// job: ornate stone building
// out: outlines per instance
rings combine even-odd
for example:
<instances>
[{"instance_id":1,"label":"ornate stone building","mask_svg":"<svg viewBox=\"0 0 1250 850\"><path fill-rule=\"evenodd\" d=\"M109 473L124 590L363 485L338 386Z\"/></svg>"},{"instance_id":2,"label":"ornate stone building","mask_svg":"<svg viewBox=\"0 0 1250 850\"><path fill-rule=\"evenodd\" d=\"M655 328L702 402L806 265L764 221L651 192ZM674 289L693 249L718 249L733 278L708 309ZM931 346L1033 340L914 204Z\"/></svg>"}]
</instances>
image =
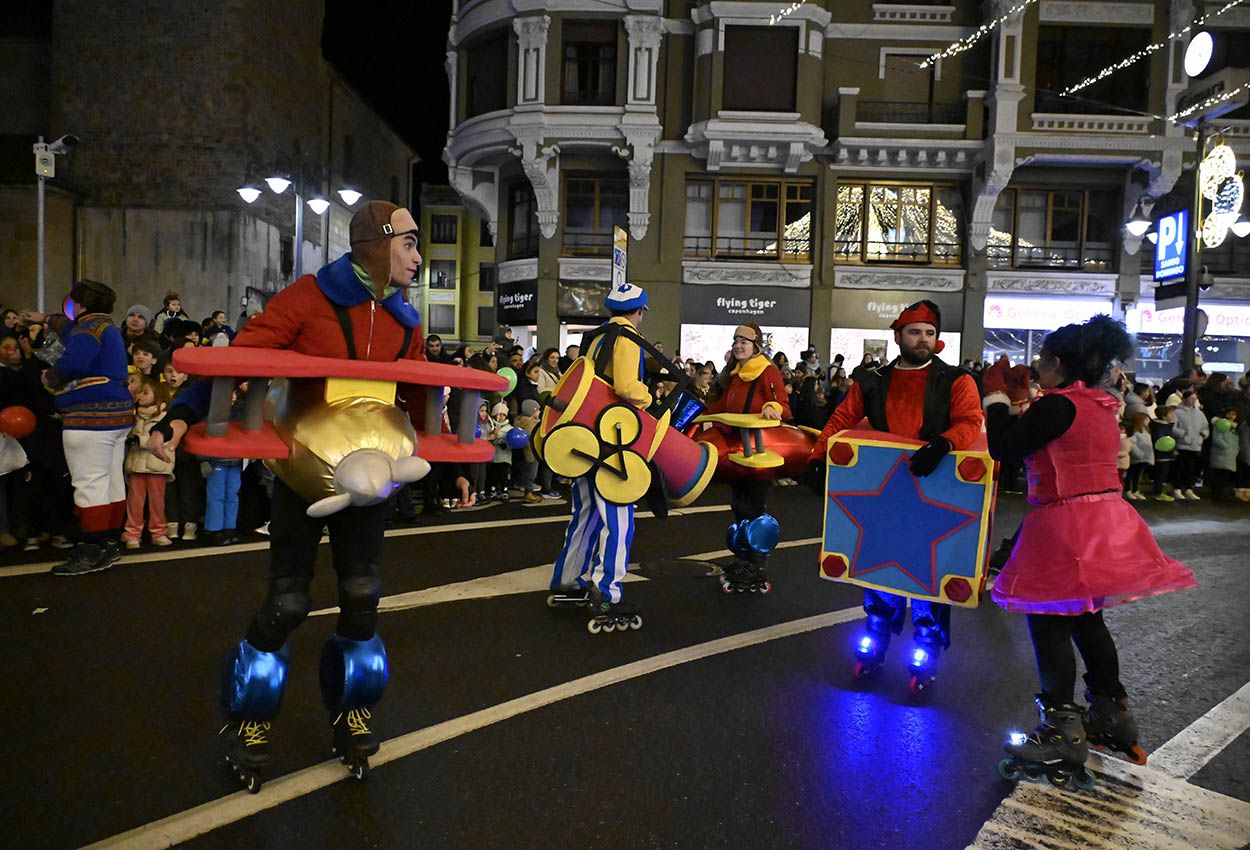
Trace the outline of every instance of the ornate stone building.
<instances>
[{"instance_id":1,"label":"ornate stone building","mask_svg":"<svg viewBox=\"0 0 1250 850\"><path fill-rule=\"evenodd\" d=\"M886 343L889 320L910 300L930 296L943 307L946 334L966 359L1001 349L1028 358L1045 329L1101 311L1125 317L1134 330L1152 329L1149 243L1129 237L1122 226L1141 201L1156 212L1184 205L1195 143L1183 130L1163 120L1187 82L1179 64L1184 40L1168 41L1168 32L1224 4L1199 0L1042 0L1013 15L966 51L922 67L923 59L1014 8L1008 0L930 2L683 0L468 0L455 3L447 50L451 126L444 155L453 187L495 237L498 283L534 293L536 332L543 345L555 344L599 312L596 296L608 282L612 225L629 229L629 278L652 291L649 336L682 342L686 354L718 359L729 343L724 326L754 317L792 358L810 339L825 361L836 350L853 362ZM1216 281L1209 304L1228 304L1231 326L1250 295L1250 245L1232 239L1205 259ZM1060 96L1062 88L1162 39L1166 46L1073 96ZM1250 56L1250 9L1237 8L1212 22ZM1242 159L1250 153L1250 114L1245 109L1220 122Z\"/></svg>"}]
</instances>

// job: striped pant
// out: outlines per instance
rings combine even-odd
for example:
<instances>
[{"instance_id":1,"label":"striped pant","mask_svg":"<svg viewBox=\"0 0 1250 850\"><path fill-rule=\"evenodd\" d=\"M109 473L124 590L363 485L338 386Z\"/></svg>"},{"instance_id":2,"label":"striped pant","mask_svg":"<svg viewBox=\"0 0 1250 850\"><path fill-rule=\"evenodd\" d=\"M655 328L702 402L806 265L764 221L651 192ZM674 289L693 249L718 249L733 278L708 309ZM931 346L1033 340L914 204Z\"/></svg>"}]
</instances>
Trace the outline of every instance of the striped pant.
<instances>
[{"instance_id":1,"label":"striped pant","mask_svg":"<svg viewBox=\"0 0 1250 850\"><path fill-rule=\"evenodd\" d=\"M614 505L600 497L594 490L590 475L575 479L572 491L572 517L567 529L563 548L554 565L551 587L552 591L575 584L583 588L594 586L603 599L616 604L621 600L621 582L626 574L634 530L634 505Z\"/></svg>"}]
</instances>

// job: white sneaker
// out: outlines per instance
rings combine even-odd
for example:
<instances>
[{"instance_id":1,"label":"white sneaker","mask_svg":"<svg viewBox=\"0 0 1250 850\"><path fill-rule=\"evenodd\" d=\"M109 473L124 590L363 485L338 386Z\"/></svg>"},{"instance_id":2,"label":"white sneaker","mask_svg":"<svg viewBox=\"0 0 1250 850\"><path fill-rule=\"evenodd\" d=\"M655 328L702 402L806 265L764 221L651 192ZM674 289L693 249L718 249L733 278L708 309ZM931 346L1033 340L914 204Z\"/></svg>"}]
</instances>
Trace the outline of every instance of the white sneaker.
<instances>
[{"instance_id":1,"label":"white sneaker","mask_svg":"<svg viewBox=\"0 0 1250 850\"><path fill-rule=\"evenodd\" d=\"M182 532L181 539L185 541L193 541L197 539L197 532L198 528L197 524L188 522L184 524Z\"/></svg>"},{"instance_id":2,"label":"white sneaker","mask_svg":"<svg viewBox=\"0 0 1250 850\"><path fill-rule=\"evenodd\" d=\"M165 536L171 539L178 539L180 536L180 523L169 523L167 526L167 532Z\"/></svg>"},{"instance_id":3,"label":"white sneaker","mask_svg":"<svg viewBox=\"0 0 1250 850\"><path fill-rule=\"evenodd\" d=\"M1178 489L1173 491L1171 495L1178 501L1183 501L1188 499L1185 493Z\"/></svg>"},{"instance_id":4,"label":"white sneaker","mask_svg":"<svg viewBox=\"0 0 1250 850\"><path fill-rule=\"evenodd\" d=\"M1184 495L1186 499L1197 501L1201 499L1195 492L1192 488L1185 488Z\"/></svg>"},{"instance_id":5,"label":"white sneaker","mask_svg":"<svg viewBox=\"0 0 1250 850\"><path fill-rule=\"evenodd\" d=\"M152 539L153 546L162 547L167 547L173 544L168 535L162 535Z\"/></svg>"},{"instance_id":6,"label":"white sneaker","mask_svg":"<svg viewBox=\"0 0 1250 850\"><path fill-rule=\"evenodd\" d=\"M125 548L129 550L136 550L140 548L140 540L131 538L124 538Z\"/></svg>"},{"instance_id":7,"label":"white sneaker","mask_svg":"<svg viewBox=\"0 0 1250 850\"><path fill-rule=\"evenodd\" d=\"M37 551L40 547L40 541L38 537L32 537L27 539L24 548L25 552Z\"/></svg>"},{"instance_id":8,"label":"white sneaker","mask_svg":"<svg viewBox=\"0 0 1250 850\"><path fill-rule=\"evenodd\" d=\"M257 533L267 536L270 534L270 522L266 521L264 524L256 529Z\"/></svg>"}]
</instances>

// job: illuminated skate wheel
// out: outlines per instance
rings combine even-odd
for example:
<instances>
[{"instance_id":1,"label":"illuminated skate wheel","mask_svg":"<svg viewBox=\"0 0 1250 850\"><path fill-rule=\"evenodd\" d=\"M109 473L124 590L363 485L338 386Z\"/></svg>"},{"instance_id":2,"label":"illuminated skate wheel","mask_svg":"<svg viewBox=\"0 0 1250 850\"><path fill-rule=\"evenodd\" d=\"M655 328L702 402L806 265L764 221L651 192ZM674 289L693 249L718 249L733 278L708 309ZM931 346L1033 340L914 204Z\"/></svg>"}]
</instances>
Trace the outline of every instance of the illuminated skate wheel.
<instances>
[{"instance_id":1,"label":"illuminated skate wheel","mask_svg":"<svg viewBox=\"0 0 1250 850\"><path fill-rule=\"evenodd\" d=\"M1021 772L1019 767L1013 759L1009 758L1004 758L999 761L997 765L997 771L1002 778L1011 781L1017 781L1020 777Z\"/></svg>"}]
</instances>

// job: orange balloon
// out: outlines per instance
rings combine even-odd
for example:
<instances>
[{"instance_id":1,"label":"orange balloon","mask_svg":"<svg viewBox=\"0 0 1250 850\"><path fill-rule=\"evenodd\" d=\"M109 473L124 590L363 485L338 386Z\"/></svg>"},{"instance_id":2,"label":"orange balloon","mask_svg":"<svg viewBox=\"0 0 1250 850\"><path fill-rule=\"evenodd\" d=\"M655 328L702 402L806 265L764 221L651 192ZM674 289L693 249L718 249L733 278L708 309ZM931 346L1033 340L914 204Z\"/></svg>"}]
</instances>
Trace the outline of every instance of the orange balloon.
<instances>
[{"instance_id":1,"label":"orange balloon","mask_svg":"<svg viewBox=\"0 0 1250 850\"><path fill-rule=\"evenodd\" d=\"M7 407L0 411L0 432L4 433L19 439L27 437L34 431L36 423L35 416L28 408L16 405Z\"/></svg>"}]
</instances>

